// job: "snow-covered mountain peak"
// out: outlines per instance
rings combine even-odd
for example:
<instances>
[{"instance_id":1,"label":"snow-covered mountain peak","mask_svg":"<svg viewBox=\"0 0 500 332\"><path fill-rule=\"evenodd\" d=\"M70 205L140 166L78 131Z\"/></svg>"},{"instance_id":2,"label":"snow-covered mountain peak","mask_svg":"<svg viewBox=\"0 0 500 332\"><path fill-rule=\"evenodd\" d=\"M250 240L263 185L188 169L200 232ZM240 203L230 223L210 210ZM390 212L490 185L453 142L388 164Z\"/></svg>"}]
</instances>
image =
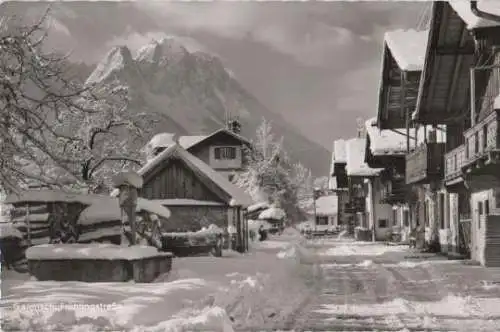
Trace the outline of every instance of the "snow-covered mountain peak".
<instances>
[{"instance_id":1,"label":"snow-covered mountain peak","mask_svg":"<svg viewBox=\"0 0 500 332\"><path fill-rule=\"evenodd\" d=\"M160 40L153 40L148 44L139 49L135 58L136 61L143 63L145 62L150 63L156 63L160 64L166 62L174 60L178 60L190 53L178 40L173 37L167 37Z\"/></svg>"},{"instance_id":2,"label":"snow-covered mountain peak","mask_svg":"<svg viewBox=\"0 0 500 332\"><path fill-rule=\"evenodd\" d=\"M125 46L116 46L108 52L106 56L100 61L96 68L88 78L85 84L91 84L103 82L105 80L112 74L122 70L134 62L130 50Z\"/></svg>"}]
</instances>

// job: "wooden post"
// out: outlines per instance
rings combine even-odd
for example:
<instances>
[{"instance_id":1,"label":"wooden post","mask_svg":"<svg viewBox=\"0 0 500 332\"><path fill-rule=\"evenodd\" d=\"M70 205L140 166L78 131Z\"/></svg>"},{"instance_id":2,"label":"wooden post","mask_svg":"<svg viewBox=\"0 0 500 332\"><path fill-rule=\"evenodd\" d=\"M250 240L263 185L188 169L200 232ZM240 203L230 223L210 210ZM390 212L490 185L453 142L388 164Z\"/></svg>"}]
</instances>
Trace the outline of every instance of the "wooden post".
<instances>
[{"instance_id":1,"label":"wooden post","mask_svg":"<svg viewBox=\"0 0 500 332\"><path fill-rule=\"evenodd\" d=\"M32 243L31 238L31 227L30 218L29 207L29 203L26 203L26 216L27 234L28 246L31 246Z\"/></svg>"},{"instance_id":2,"label":"wooden post","mask_svg":"<svg viewBox=\"0 0 500 332\"><path fill-rule=\"evenodd\" d=\"M475 97L476 93L475 88L475 68L473 67L474 68L470 68L470 105L471 111L470 116L471 122L471 126L472 128L475 124L476 112L475 108L476 104Z\"/></svg>"}]
</instances>

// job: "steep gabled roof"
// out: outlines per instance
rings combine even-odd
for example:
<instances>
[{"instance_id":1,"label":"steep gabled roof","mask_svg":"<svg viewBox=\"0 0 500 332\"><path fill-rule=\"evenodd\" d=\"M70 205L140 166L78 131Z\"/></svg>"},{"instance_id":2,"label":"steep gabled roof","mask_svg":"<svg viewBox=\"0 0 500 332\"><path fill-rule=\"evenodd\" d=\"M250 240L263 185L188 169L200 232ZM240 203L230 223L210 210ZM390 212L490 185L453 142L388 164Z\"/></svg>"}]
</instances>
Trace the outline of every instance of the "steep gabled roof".
<instances>
[{"instance_id":1,"label":"steep gabled roof","mask_svg":"<svg viewBox=\"0 0 500 332\"><path fill-rule=\"evenodd\" d=\"M390 50L391 54L401 70L404 71L421 71L424 65L426 49L428 40L428 30L419 31L411 29L406 30L400 29L399 30L389 31L384 34L384 45L387 49L384 47L384 52Z\"/></svg>"},{"instance_id":2,"label":"steep gabled roof","mask_svg":"<svg viewBox=\"0 0 500 332\"><path fill-rule=\"evenodd\" d=\"M462 19L466 24L468 29L472 30L476 29L492 27L496 27L500 26L500 22L480 17L479 17L472 12L470 4L470 1L447 1L451 6ZM500 16L500 2L493 0L478 0L478 9L484 12L491 14Z\"/></svg>"},{"instance_id":3,"label":"steep gabled roof","mask_svg":"<svg viewBox=\"0 0 500 332\"><path fill-rule=\"evenodd\" d=\"M232 183L212 168L207 164L190 153L178 144L173 144L152 159L137 172L145 178L151 174L154 170L164 162L172 158L176 158L180 159L197 174L204 178L205 180L210 181L218 188L226 193L231 198L226 203L232 206L240 206L247 207L253 204L252 198L242 189Z\"/></svg>"},{"instance_id":4,"label":"steep gabled roof","mask_svg":"<svg viewBox=\"0 0 500 332\"><path fill-rule=\"evenodd\" d=\"M365 158L366 138L353 138L346 141L346 149L347 163L346 167L347 175L350 176L369 177L376 176L384 169L374 168L370 168L365 162Z\"/></svg>"},{"instance_id":5,"label":"steep gabled roof","mask_svg":"<svg viewBox=\"0 0 500 332\"><path fill-rule=\"evenodd\" d=\"M226 128L222 128L208 135L188 135L179 137L179 143L183 148L187 150L213 137L221 133L225 133L246 144L252 144L249 140L242 136L231 131Z\"/></svg>"}]
</instances>

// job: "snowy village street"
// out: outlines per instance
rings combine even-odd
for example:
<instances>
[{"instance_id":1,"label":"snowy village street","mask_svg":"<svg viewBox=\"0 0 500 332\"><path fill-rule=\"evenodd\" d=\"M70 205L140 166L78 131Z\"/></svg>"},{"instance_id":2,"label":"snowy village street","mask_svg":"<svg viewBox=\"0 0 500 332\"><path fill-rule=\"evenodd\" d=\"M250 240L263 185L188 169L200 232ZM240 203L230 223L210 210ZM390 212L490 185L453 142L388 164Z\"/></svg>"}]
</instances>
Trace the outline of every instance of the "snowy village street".
<instances>
[{"instance_id":1,"label":"snowy village street","mask_svg":"<svg viewBox=\"0 0 500 332\"><path fill-rule=\"evenodd\" d=\"M405 246L384 246L383 244L324 241L322 245L315 244L317 256L309 258L320 262L320 274L316 286L317 293L306 304L287 329L323 331L497 331L500 324L500 269L486 269L482 267L467 265L462 261L452 261L435 255L412 252Z\"/></svg>"},{"instance_id":2,"label":"snowy village street","mask_svg":"<svg viewBox=\"0 0 500 332\"><path fill-rule=\"evenodd\" d=\"M497 331L500 323L500 269L488 269L428 254L412 252L405 246L388 246L382 243L362 243L347 239L305 240L291 230L285 234L254 245L250 253L241 255L233 252L225 252L225 257L190 257L177 259L171 274L149 284L119 283L43 282L30 280L26 275L3 271L2 307L10 308L5 317L6 327L43 331L55 328L74 331L95 331L123 329L133 331L170 331L207 329L227 332L259 329L332 331ZM106 310L91 311L82 307L65 308L64 312L27 310L33 303L54 304L62 303L113 304Z\"/></svg>"}]
</instances>

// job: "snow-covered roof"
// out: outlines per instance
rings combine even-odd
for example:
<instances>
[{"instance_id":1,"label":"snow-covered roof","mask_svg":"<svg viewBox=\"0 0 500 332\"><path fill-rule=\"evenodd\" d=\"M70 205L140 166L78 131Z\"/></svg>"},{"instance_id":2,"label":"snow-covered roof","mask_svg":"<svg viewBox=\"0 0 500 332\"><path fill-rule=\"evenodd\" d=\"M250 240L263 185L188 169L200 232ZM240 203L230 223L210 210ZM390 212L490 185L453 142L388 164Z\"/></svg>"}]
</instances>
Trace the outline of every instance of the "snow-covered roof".
<instances>
[{"instance_id":1,"label":"snow-covered roof","mask_svg":"<svg viewBox=\"0 0 500 332\"><path fill-rule=\"evenodd\" d=\"M121 220L121 211L118 199L108 196L100 201L95 203L83 210L78 219L78 223L82 225L89 225L108 221ZM136 212L146 211L155 214L166 219L170 218L170 210L164 206L157 202L148 200L143 198L138 198Z\"/></svg>"},{"instance_id":2,"label":"snow-covered roof","mask_svg":"<svg viewBox=\"0 0 500 332\"><path fill-rule=\"evenodd\" d=\"M184 149L188 149L193 146L204 140L209 136L207 135L191 135L187 136L180 136L179 139L179 143Z\"/></svg>"},{"instance_id":3,"label":"snow-covered roof","mask_svg":"<svg viewBox=\"0 0 500 332\"><path fill-rule=\"evenodd\" d=\"M70 193L59 190L27 190L19 193L15 193L8 195L3 204L11 204L25 202L37 202L41 203L56 202L68 202L66 203L78 202L87 205L91 205L96 202L109 198L108 196L100 195L91 195Z\"/></svg>"},{"instance_id":4,"label":"snow-covered roof","mask_svg":"<svg viewBox=\"0 0 500 332\"><path fill-rule=\"evenodd\" d=\"M406 30L402 29L386 32L384 38L385 44L390 49L391 53L401 70L408 71L421 71L424 65L428 39L428 30L419 31L411 29Z\"/></svg>"},{"instance_id":5,"label":"snow-covered roof","mask_svg":"<svg viewBox=\"0 0 500 332\"><path fill-rule=\"evenodd\" d=\"M157 256L171 256L170 253L159 252L156 247L138 245L128 246L122 246L110 244L96 244L92 243L88 244L45 244L31 247L26 250L26 259L95 259L114 260L119 259L132 260Z\"/></svg>"},{"instance_id":6,"label":"snow-covered roof","mask_svg":"<svg viewBox=\"0 0 500 332\"><path fill-rule=\"evenodd\" d=\"M382 169L371 168L364 162L365 156L366 141L365 138L353 138L346 141L346 151L347 161L346 170L348 176L375 176L380 173Z\"/></svg>"},{"instance_id":7,"label":"snow-covered roof","mask_svg":"<svg viewBox=\"0 0 500 332\"><path fill-rule=\"evenodd\" d=\"M252 212L256 211L260 209L266 209L270 207L269 203L267 202L258 202L260 203L256 203L248 207L247 210L248 212Z\"/></svg>"},{"instance_id":8,"label":"snow-covered roof","mask_svg":"<svg viewBox=\"0 0 500 332\"><path fill-rule=\"evenodd\" d=\"M268 220L272 219L273 220L280 220L285 218L286 214L283 209L275 207L269 207L271 208L265 210L260 213L258 219Z\"/></svg>"},{"instance_id":9,"label":"snow-covered roof","mask_svg":"<svg viewBox=\"0 0 500 332\"><path fill-rule=\"evenodd\" d=\"M189 148L198 144L222 132L226 133L243 142L250 144L250 141L244 137L238 134L237 134L226 128L221 128L212 133L208 135L201 135L185 136L181 136L179 139L179 144L185 149L189 149Z\"/></svg>"},{"instance_id":10,"label":"snow-covered roof","mask_svg":"<svg viewBox=\"0 0 500 332\"><path fill-rule=\"evenodd\" d=\"M346 141L343 139L339 139L334 141L333 154L333 159L337 162L347 162L346 151Z\"/></svg>"},{"instance_id":11,"label":"snow-covered roof","mask_svg":"<svg viewBox=\"0 0 500 332\"><path fill-rule=\"evenodd\" d=\"M192 199L186 199L180 198L178 199L170 199L150 200L153 202L166 206L222 206L223 204L224 203L208 201L204 201Z\"/></svg>"},{"instance_id":12,"label":"snow-covered roof","mask_svg":"<svg viewBox=\"0 0 500 332\"><path fill-rule=\"evenodd\" d=\"M330 195L326 196L323 196L319 197L316 201L316 214L319 215L327 215L329 216L337 214L338 210L337 203L338 205L338 197L335 195Z\"/></svg>"},{"instance_id":13,"label":"snow-covered roof","mask_svg":"<svg viewBox=\"0 0 500 332\"><path fill-rule=\"evenodd\" d=\"M253 204L252 198L242 189L232 183L207 164L187 151L178 144L175 144L161 152L161 153L151 160L137 172L141 175L144 176L158 165L172 157L180 158L190 167L196 170L214 182L217 186L228 194L231 198L229 205L234 206L241 206L246 207Z\"/></svg>"},{"instance_id":14,"label":"snow-covered roof","mask_svg":"<svg viewBox=\"0 0 500 332\"><path fill-rule=\"evenodd\" d=\"M151 149L159 148L163 147L166 148L170 146L175 143L175 136L177 136L173 133L160 133L153 136L153 137L148 143L148 147Z\"/></svg>"},{"instance_id":15,"label":"snow-covered roof","mask_svg":"<svg viewBox=\"0 0 500 332\"><path fill-rule=\"evenodd\" d=\"M366 126L367 134L370 139L370 150L373 155L391 155L406 154L407 150L407 145L406 130L404 129L399 130L402 134L396 132L391 130L380 130L376 125L376 118L373 118L366 121Z\"/></svg>"},{"instance_id":16,"label":"snow-covered roof","mask_svg":"<svg viewBox=\"0 0 500 332\"><path fill-rule=\"evenodd\" d=\"M450 5L466 24L468 29L474 29L490 27L500 26L500 21L495 21L479 17L474 14L471 10L470 5L470 1L447 1ZM477 6L479 10L492 14L500 16L500 1L486 0L479 0Z\"/></svg>"}]
</instances>

